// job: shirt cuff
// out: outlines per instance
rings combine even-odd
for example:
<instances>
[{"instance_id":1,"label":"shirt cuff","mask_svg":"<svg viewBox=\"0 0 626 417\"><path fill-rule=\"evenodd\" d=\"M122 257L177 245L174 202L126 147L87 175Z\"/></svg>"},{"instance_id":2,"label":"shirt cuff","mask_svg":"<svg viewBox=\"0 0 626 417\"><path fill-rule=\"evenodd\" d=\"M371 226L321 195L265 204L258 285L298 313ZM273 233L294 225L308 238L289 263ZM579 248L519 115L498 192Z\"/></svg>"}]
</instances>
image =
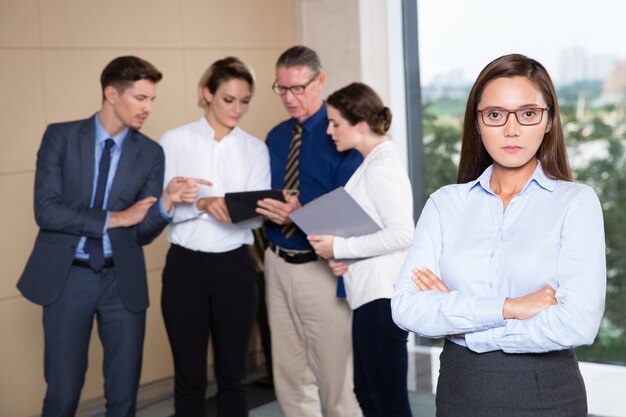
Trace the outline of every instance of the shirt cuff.
<instances>
[{"instance_id":1,"label":"shirt cuff","mask_svg":"<svg viewBox=\"0 0 626 417\"><path fill-rule=\"evenodd\" d=\"M333 242L333 257L336 259L344 259L348 257L345 248L345 239L341 237L335 236Z\"/></svg>"},{"instance_id":2,"label":"shirt cuff","mask_svg":"<svg viewBox=\"0 0 626 417\"><path fill-rule=\"evenodd\" d=\"M465 340L468 348L473 351L479 353L494 351L499 349L494 339L494 330L505 326L506 322L502 315L502 310L506 297L485 297L477 300L474 311L475 323L476 327L491 327L485 330L465 334Z\"/></svg>"},{"instance_id":3,"label":"shirt cuff","mask_svg":"<svg viewBox=\"0 0 626 417\"><path fill-rule=\"evenodd\" d=\"M159 198L158 202L159 206L159 210L164 220L170 222L172 218L175 206L172 206L172 210L168 213L165 209L162 200L162 198Z\"/></svg>"},{"instance_id":4,"label":"shirt cuff","mask_svg":"<svg viewBox=\"0 0 626 417\"><path fill-rule=\"evenodd\" d=\"M106 234L106 233L108 229L108 225L110 216L110 212L108 211L107 210L103 230L103 235Z\"/></svg>"},{"instance_id":5,"label":"shirt cuff","mask_svg":"<svg viewBox=\"0 0 626 417\"><path fill-rule=\"evenodd\" d=\"M465 334L465 341L469 349L477 353L481 353L499 350L493 338L493 329L487 329L487 330Z\"/></svg>"},{"instance_id":6,"label":"shirt cuff","mask_svg":"<svg viewBox=\"0 0 626 417\"><path fill-rule=\"evenodd\" d=\"M502 310L506 297L482 297L477 299L474 308L473 314L475 318L474 325L478 328L485 327L504 326L505 321L502 315Z\"/></svg>"}]
</instances>

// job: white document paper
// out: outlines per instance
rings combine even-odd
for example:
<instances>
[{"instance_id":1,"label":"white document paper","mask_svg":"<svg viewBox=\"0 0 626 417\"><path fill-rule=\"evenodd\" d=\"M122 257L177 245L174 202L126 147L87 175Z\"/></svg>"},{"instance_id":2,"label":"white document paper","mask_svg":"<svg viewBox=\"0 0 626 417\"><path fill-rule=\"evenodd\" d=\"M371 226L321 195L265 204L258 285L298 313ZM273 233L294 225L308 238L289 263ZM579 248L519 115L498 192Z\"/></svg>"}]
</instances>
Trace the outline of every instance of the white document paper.
<instances>
[{"instance_id":1,"label":"white document paper","mask_svg":"<svg viewBox=\"0 0 626 417\"><path fill-rule=\"evenodd\" d=\"M299 209L292 212L289 216L296 225L307 235L320 234L327 234L342 237L352 237L366 235L382 230L345 190L342 186L330 192L321 196Z\"/></svg>"}]
</instances>

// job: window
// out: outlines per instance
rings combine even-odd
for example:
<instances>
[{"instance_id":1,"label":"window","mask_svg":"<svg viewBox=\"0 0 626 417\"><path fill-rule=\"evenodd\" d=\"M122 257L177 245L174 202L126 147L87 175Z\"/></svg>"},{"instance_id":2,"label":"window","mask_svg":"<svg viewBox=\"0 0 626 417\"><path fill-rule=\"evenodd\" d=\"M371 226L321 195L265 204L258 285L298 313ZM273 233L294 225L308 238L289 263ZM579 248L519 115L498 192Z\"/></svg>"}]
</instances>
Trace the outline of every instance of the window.
<instances>
[{"instance_id":1,"label":"window","mask_svg":"<svg viewBox=\"0 0 626 417\"><path fill-rule=\"evenodd\" d=\"M626 43L611 40L626 39L626 28L622 20L626 13L626 3L601 0L595 2L566 0L513 2L446 0L420 0L418 6L419 55L420 66L426 196L443 185L455 182L465 102L469 91L480 70L493 59L508 53L521 53L536 59L548 69L557 87L570 159L576 181L586 183L595 189L603 205L607 250L607 279L606 310L598 337L592 346L577 348L580 361L626 366ZM417 339L418 345L438 345L436 341ZM626 372L621 381L626 383Z\"/></svg>"}]
</instances>

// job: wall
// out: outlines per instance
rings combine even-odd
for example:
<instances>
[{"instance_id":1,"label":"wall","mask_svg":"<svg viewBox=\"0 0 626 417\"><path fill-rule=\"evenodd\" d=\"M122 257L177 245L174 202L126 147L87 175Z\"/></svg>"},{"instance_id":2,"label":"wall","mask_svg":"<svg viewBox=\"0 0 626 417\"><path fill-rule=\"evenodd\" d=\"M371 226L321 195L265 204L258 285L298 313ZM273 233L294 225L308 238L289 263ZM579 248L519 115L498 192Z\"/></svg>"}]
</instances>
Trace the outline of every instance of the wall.
<instances>
[{"instance_id":1,"label":"wall","mask_svg":"<svg viewBox=\"0 0 626 417\"><path fill-rule=\"evenodd\" d=\"M164 73L154 111L142 131L157 140L165 130L196 119L201 113L196 106L195 85L202 72L213 60L229 55L238 56L255 69L258 86L249 114L243 120L242 127L262 139L270 127L286 116L279 101L269 89L275 77L273 67L278 54L295 42L293 26L294 13L292 0L111 0L104 2L89 0L0 0L0 125L2 129L0 136L0 206L4 208L0 221L0 330L0 416L18 417L35 415L40 411L44 390L41 309L22 298L15 285L31 249L37 229L33 219L32 203L35 157L43 131L48 123L87 117L100 107L99 73L113 57L125 54L135 54L152 62ZM146 249L152 307L148 311L142 385L172 375L172 363L159 308L160 278L167 244L164 234ZM90 364L82 401L102 396L101 349L94 332L90 352Z\"/></svg>"},{"instance_id":2,"label":"wall","mask_svg":"<svg viewBox=\"0 0 626 417\"><path fill-rule=\"evenodd\" d=\"M320 56L324 68L328 75L324 93L325 96L354 81L364 82L376 90L393 114L393 122L389 133L393 143L402 160L407 161L407 141L402 26L402 9L400 0L294 0L296 41L309 46L316 50Z\"/></svg>"}]
</instances>

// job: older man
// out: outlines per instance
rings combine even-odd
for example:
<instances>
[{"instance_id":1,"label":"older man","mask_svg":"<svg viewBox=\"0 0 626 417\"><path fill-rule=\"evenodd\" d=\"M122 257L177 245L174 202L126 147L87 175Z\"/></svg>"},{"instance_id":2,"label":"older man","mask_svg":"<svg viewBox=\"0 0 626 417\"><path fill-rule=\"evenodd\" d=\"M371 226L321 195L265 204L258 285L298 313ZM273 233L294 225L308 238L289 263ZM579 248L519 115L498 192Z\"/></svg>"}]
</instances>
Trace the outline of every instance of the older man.
<instances>
[{"instance_id":1,"label":"older man","mask_svg":"<svg viewBox=\"0 0 626 417\"><path fill-rule=\"evenodd\" d=\"M285 203L268 199L260 201L257 211L268 219L266 227L269 247L265 254L265 270L269 318L272 340L273 370L276 393L283 412L288 417L349 417L362 415L353 391L351 331L351 312L345 300L336 296L337 281L325 261L319 259L308 242L305 234L294 225L288 217L289 213L323 194L344 185L363 160L357 151L338 152L331 138L326 132L328 121L325 103L321 95L326 76L315 51L304 46L295 46L284 52L276 63L276 79L273 88L291 117L271 130L266 141L269 150L272 179L272 188L290 190Z\"/></svg>"}]
</instances>

